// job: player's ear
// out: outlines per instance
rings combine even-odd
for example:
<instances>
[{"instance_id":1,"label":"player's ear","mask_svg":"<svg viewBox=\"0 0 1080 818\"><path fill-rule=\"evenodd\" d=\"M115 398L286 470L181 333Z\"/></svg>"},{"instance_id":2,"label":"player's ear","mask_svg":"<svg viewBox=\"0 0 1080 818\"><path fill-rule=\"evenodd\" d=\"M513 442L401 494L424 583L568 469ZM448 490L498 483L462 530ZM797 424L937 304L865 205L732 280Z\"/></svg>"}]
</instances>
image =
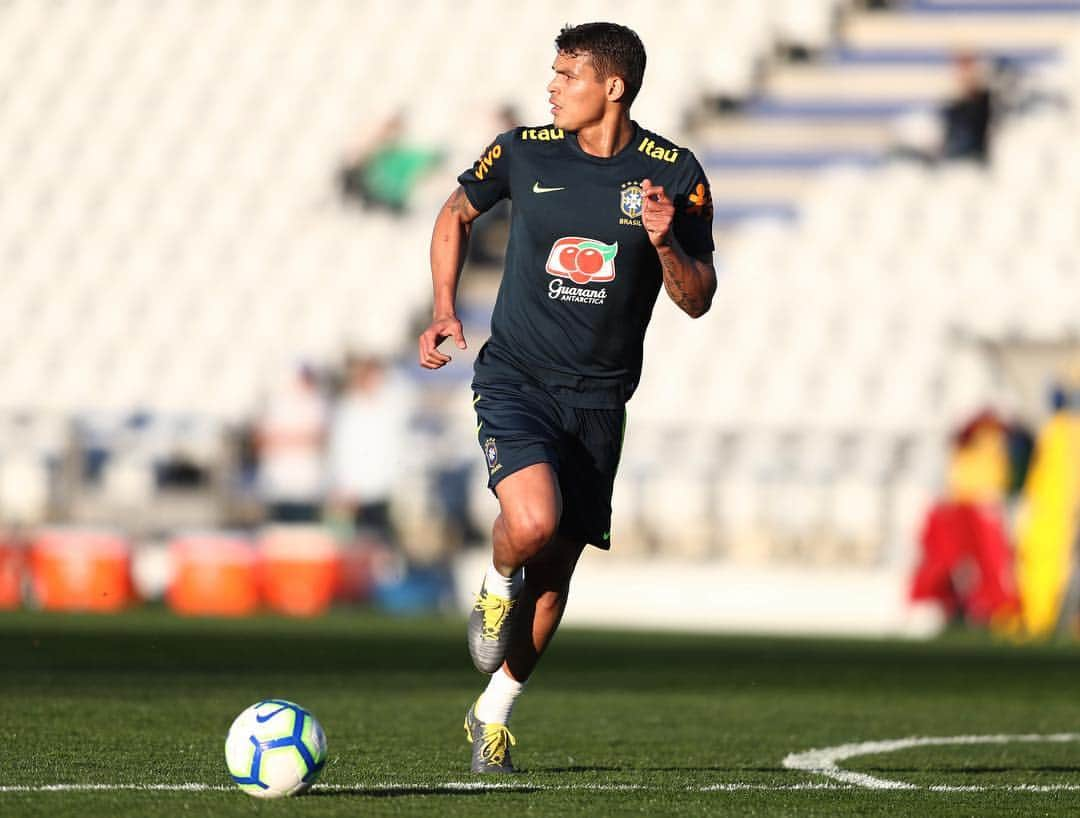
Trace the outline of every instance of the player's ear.
<instances>
[{"instance_id":1,"label":"player's ear","mask_svg":"<svg viewBox=\"0 0 1080 818\"><path fill-rule=\"evenodd\" d=\"M626 88L624 80L618 76L610 76L606 82L606 86L607 98L613 102L617 102L621 100L625 94Z\"/></svg>"}]
</instances>

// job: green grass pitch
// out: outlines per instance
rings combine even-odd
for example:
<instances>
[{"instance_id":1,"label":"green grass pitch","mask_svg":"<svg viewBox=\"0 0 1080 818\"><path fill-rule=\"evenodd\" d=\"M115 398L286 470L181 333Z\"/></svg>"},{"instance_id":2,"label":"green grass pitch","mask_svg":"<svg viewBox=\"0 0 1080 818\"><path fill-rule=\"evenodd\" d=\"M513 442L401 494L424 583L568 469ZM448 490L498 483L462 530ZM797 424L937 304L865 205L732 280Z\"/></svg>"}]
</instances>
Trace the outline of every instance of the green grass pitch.
<instances>
[{"instance_id":1,"label":"green grass pitch","mask_svg":"<svg viewBox=\"0 0 1080 818\"><path fill-rule=\"evenodd\" d=\"M1066 735L1056 742L1003 740L993 744L909 746L847 758L838 767L870 777L913 785L906 789L876 789L782 766L787 755L839 745L913 737L1069 734L1080 729L1080 649L1073 645L1013 646L962 633L929 644L601 632L567 629L560 634L514 712L515 760L523 773L495 780L470 775L461 721L484 681L469 663L461 620L387 618L343 611L318 620L186 620L148 609L119 616L78 617L27 613L0 614L0 816L99 816L636 815L1072 815L1080 811L1080 741ZM264 803L232 787L223 763L223 738L235 714L262 697L287 697L312 709L327 731L331 758L318 787L304 798ZM105 785L97 791L48 785ZM149 789L187 784L200 789Z\"/></svg>"}]
</instances>

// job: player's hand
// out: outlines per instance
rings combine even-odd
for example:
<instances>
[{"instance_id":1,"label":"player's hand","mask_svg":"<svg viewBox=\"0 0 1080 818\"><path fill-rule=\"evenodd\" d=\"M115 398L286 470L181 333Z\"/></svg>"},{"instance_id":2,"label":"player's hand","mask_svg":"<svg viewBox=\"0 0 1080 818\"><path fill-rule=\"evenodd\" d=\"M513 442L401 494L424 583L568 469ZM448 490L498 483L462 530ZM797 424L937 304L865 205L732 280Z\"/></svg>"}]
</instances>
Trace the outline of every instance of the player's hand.
<instances>
[{"instance_id":1,"label":"player's hand","mask_svg":"<svg viewBox=\"0 0 1080 818\"><path fill-rule=\"evenodd\" d=\"M433 370L440 368L450 361L452 357L439 351L437 347L448 338L453 338L458 348L465 350L467 346L464 336L461 323L455 315L435 317L431 324L419 337L419 362L422 367Z\"/></svg>"},{"instance_id":2,"label":"player's hand","mask_svg":"<svg viewBox=\"0 0 1080 818\"><path fill-rule=\"evenodd\" d=\"M642 183L643 202L642 223L653 246L657 248L671 243L671 231L675 210L673 202L667 196L662 186L654 186L650 179L644 179Z\"/></svg>"}]
</instances>

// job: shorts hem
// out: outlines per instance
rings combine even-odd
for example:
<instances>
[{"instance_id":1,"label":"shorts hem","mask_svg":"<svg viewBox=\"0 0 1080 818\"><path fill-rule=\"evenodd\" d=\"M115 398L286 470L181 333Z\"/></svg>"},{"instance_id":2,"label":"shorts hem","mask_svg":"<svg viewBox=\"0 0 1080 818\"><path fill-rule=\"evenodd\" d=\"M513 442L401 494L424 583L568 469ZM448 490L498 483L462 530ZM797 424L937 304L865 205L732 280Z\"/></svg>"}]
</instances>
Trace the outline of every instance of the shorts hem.
<instances>
[{"instance_id":1,"label":"shorts hem","mask_svg":"<svg viewBox=\"0 0 1080 818\"><path fill-rule=\"evenodd\" d=\"M549 453L540 450L534 460L527 457L523 459L523 462L516 463L511 467L504 466L488 478L488 487L494 495L496 486L507 477L518 472L527 467L541 463L548 463L558 476L558 464Z\"/></svg>"}]
</instances>

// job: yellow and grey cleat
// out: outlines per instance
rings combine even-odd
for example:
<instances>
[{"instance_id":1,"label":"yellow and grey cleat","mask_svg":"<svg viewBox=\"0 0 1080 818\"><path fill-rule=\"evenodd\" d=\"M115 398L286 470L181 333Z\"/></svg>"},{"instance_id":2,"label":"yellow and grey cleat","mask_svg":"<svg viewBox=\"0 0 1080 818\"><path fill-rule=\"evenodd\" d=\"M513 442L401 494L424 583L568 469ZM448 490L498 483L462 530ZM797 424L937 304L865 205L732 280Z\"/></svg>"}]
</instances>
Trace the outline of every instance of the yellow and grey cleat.
<instances>
[{"instance_id":1,"label":"yellow and grey cleat","mask_svg":"<svg viewBox=\"0 0 1080 818\"><path fill-rule=\"evenodd\" d=\"M468 621L468 643L470 654L476 668L484 673L490 674L495 672L502 664L508 651L515 601L489 593L483 583Z\"/></svg>"},{"instance_id":2,"label":"yellow and grey cleat","mask_svg":"<svg viewBox=\"0 0 1080 818\"><path fill-rule=\"evenodd\" d=\"M512 773L516 772L511 760L510 746L516 744L515 738L504 724L490 724L482 722L475 715L475 702L467 711L464 724L467 739L472 745L471 771L475 773Z\"/></svg>"}]
</instances>

